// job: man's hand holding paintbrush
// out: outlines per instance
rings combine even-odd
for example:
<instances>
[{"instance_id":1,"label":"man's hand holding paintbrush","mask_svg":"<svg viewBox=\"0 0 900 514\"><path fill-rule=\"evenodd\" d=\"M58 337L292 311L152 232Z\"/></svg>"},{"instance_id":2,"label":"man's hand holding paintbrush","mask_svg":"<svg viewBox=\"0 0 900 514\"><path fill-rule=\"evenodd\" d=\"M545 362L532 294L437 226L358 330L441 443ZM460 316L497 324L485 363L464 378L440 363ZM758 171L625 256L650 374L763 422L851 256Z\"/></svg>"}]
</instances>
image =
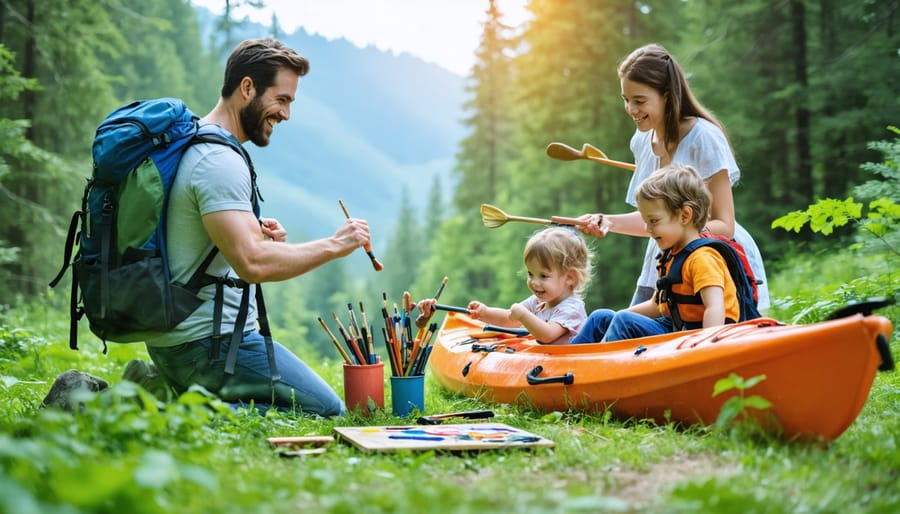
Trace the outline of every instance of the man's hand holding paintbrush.
<instances>
[{"instance_id":1,"label":"man's hand holding paintbrush","mask_svg":"<svg viewBox=\"0 0 900 514\"><path fill-rule=\"evenodd\" d=\"M365 251L369 257L376 272L377 271L382 271L384 267L381 262L377 260L372 252L371 248L371 244L367 236L365 243L363 245ZM339 199L339 204L343 211L348 222L352 222L355 221L351 216L343 201ZM367 223L365 228L368 229Z\"/></svg>"}]
</instances>

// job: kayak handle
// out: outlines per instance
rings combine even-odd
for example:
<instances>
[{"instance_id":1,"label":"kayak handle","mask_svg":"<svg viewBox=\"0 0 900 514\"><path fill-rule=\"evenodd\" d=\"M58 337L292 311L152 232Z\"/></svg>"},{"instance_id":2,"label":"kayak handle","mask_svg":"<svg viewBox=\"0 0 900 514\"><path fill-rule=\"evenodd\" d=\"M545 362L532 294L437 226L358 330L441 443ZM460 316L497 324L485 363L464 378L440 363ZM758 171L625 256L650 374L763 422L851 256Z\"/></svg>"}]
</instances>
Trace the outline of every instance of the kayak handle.
<instances>
[{"instance_id":1,"label":"kayak handle","mask_svg":"<svg viewBox=\"0 0 900 514\"><path fill-rule=\"evenodd\" d=\"M483 327L483 332L497 332L509 334L520 337L526 337L530 334L527 329L518 329L516 328L502 327L488 324Z\"/></svg>"},{"instance_id":2,"label":"kayak handle","mask_svg":"<svg viewBox=\"0 0 900 514\"><path fill-rule=\"evenodd\" d=\"M895 303L893 298L877 297L858 302L852 302L829 315L826 319L832 320L851 316L858 313L868 316L872 314L874 310L883 308L891 305Z\"/></svg>"},{"instance_id":3,"label":"kayak handle","mask_svg":"<svg viewBox=\"0 0 900 514\"><path fill-rule=\"evenodd\" d=\"M877 370L881 371L891 371L895 368L894 362L887 339L883 334L878 334L876 338L876 346L881 358L881 363Z\"/></svg>"},{"instance_id":4,"label":"kayak handle","mask_svg":"<svg viewBox=\"0 0 900 514\"><path fill-rule=\"evenodd\" d=\"M574 383L574 376L571 372L564 375L552 377L547 377L539 378L538 376L543 370L542 366L538 365L527 374L526 379L529 385L539 385L553 383L562 383L568 385Z\"/></svg>"}]
</instances>

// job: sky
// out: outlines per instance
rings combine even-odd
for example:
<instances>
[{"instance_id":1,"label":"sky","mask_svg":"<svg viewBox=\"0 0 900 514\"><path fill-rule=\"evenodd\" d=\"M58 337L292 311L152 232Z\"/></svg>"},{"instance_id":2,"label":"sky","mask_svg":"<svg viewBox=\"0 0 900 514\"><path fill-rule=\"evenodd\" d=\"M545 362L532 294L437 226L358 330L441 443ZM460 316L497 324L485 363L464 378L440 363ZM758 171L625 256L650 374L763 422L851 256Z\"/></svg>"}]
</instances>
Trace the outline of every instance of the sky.
<instances>
[{"instance_id":1,"label":"sky","mask_svg":"<svg viewBox=\"0 0 900 514\"><path fill-rule=\"evenodd\" d=\"M251 20L267 25L271 24L273 9L283 32L290 33L301 27L311 34L317 34L328 39L343 38L360 47L372 45L382 50L398 53L405 52L441 66L460 75L468 75L475 60L474 53L479 43L489 0L264 0L267 7L260 10L242 8L235 12L239 19L249 14ZM505 24L515 27L529 19L530 13L524 8L528 0L496 0ZM225 0L192 0L194 5L205 7L219 15L224 10Z\"/></svg>"}]
</instances>

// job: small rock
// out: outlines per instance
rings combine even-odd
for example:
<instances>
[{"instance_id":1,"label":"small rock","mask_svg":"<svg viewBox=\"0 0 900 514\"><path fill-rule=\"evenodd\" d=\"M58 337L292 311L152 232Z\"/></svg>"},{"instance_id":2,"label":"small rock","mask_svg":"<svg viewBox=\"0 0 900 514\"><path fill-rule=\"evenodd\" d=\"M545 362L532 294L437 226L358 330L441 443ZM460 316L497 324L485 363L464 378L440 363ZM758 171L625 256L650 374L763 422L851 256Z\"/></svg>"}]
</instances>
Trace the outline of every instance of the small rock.
<instances>
[{"instance_id":1,"label":"small rock","mask_svg":"<svg viewBox=\"0 0 900 514\"><path fill-rule=\"evenodd\" d=\"M73 411L76 406L83 409L83 404L75 398L77 392L82 391L99 392L108 389L108 384L105 380L77 370L72 369L65 372L59 375L54 382L49 392L42 403L41 407L56 407L68 411Z\"/></svg>"}]
</instances>

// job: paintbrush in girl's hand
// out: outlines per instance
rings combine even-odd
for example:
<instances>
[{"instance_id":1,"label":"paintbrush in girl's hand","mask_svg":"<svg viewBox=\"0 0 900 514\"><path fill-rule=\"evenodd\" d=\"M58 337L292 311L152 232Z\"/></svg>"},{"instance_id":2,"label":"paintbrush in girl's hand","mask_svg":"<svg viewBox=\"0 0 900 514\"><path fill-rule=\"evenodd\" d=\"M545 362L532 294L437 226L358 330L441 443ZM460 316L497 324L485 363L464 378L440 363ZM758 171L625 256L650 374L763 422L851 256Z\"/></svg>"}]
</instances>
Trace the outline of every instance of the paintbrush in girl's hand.
<instances>
[{"instance_id":1,"label":"paintbrush in girl's hand","mask_svg":"<svg viewBox=\"0 0 900 514\"><path fill-rule=\"evenodd\" d=\"M416 318L415 323L420 330L426 327L431 316L425 316L423 312ZM433 298L436 302L438 300L444 288L448 281L448 277L445 276L442 281L438 289Z\"/></svg>"},{"instance_id":2,"label":"paintbrush in girl's hand","mask_svg":"<svg viewBox=\"0 0 900 514\"><path fill-rule=\"evenodd\" d=\"M461 313L465 314L469 314L470 310L467 308L438 304L436 304L432 307L436 310L441 310L451 312Z\"/></svg>"}]
</instances>

